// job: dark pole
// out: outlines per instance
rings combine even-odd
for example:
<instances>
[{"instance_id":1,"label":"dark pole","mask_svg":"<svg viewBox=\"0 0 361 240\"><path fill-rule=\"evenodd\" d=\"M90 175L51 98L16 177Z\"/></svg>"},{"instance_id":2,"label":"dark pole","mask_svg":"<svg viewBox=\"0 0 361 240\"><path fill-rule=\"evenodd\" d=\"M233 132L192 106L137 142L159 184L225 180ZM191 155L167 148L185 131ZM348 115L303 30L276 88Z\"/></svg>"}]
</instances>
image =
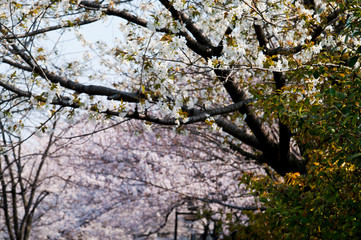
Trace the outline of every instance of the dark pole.
<instances>
[{"instance_id":1,"label":"dark pole","mask_svg":"<svg viewBox=\"0 0 361 240\"><path fill-rule=\"evenodd\" d=\"M176 209L175 216L175 225L174 236L174 240L177 240L177 227L178 217L178 213Z\"/></svg>"}]
</instances>

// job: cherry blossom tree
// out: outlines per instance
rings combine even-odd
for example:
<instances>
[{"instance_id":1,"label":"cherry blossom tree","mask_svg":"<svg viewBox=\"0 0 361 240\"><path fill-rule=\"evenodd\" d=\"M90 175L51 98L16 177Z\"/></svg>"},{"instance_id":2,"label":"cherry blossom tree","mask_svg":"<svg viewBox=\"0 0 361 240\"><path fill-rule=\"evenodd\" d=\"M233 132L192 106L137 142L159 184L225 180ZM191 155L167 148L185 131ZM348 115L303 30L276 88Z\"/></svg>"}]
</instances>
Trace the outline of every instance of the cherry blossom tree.
<instances>
[{"instance_id":1,"label":"cherry blossom tree","mask_svg":"<svg viewBox=\"0 0 361 240\"><path fill-rule=\"evenodd\" d=\"M353 44L346 46L340 34L349 13L347 7L334 1L225 1L205 1L201 2L160 0L156 1L79 1L35 1L31 3L21 1L3 2L1 20L2 62L7 68L1 78L4 104L16 102L18 108L30 109L39 108L55 111L59 107L67 107L69 116L83 110L101 114L105 117L114 116L129 119L137 119L157 124L179 126L200 122L205 122L215 128L221 128L227 135L232 148L261 163L266 163L282 175L291 171L305 172L306 160L302 158L302 142L295 142L292 137L295 131L282 116L280 108L272 105L272 100L283 91L292 91L295 99L307 98L311 100L319 82L314 70L317 66L332 67L338 65L331 62L323 62L321 57L331 49L339 52L345 47L352 48ZM106 20L111 17L120 19L118 36L108 42L88 42L86 33L80 32L83 26ZM84 47L83 60L71 61L62 56L61 35L56 42L49 38L49 32L72 31ZM8 118L14 113L9 106ZM98 61L93 61L95 52Z\"/></svg>"},{"instance_id":2,"label":"cherry blossom tree","mask_svg":"<svg viewBox=\"0 0 361 240\"><path fill-rule=\"evenodd\" d=\"M77 120L67 124L63 123L56 127L57 119L53 123L52 117L41 127L46 133L38 132L22 139L21 134L5 128L1 121L2 143L1 179L2 221L4 227L0 232L1 236L6 239L51 239L108 238L137 239L152 238L163 232L174 235L174 214L193 208L193 218L208 228L208 232L214 230L209 224L223 219L225 215L231 213L240 220L247 221L242 214L242 210L258 210L262 209L244 185L238 186L238 177L245 172L263 172L254 162L232 152L222 142L221 132L209 132L201 127L182 129L182 135L169 128L156 129L152 131L140 132L141 126L132 124L99 125L92 122L85 126L86 119ZM177 228L178 237L187 233L187 229L183 229L181 224ZM218 230L217 234L228 234L226 227L223 232ZM118 136L126 136L120 142ZM198 232L206 230L201 227Z\"/></svg>"},{"instance_id":3,"label":"cherry blossom tree","mask_svg":"<svg viewBox=\"0 0 361 240\"><path fill-rule=\"evenodd\" d=\"M135 0L115 1L3 1L0 7L1 74L0 79L1 93L0 104L4 130L24 132L29 125L43 132L47 132L44 114L60 114L65 118L76 120L81 112L87 112L90 119L116 121L141 120L145 130L156 126L173 126L178 133L188 130L188 124L207 126L214 131L201 137L205 147L180 136L175 137L165 130L148 135L153 144L144 144L147 150L136 148L129 151L130 157L126 156L124 149L131 149L135 140L121 135L114 138L102 136L103 144L82 145L77 155L56 158L59 166L67 166L69 158L74 162L65 172L73 176L74 180L64 176L63 182L71 185L62 202L69 205L58 220L42 218L42 227L35 233L47 237L47 232L54 234L53 238L76 238L72 233L82 236L94 236L92 229L102 229L106 233L116 229L123 233L150 234L165 221L160 217L143 224L147 229L136 229L142 225L111 222L110 212L120 214L120 204L128 203L126 210L149 192L158 192L161 201L144 202L147 212L135 207L131 211L141 216L157 212L164 216L187 197L225 207L244 207L243 197L232 198L236 185L235 175L230 170L240 171L246 167L243 157L239 162L239 154L260 164L265 163L282 176L290 172L305 173L308 159L304 152L308 145L302 137L298 122L292 120L292 110L296 106L301 115L306 111L299 102L305 101L307 106L324 104L317 95L324 89L338 82L331 74L341 69L348 72L359 66L357 54L360 44L359 34L347 39L341 34L350 19L354 18L352 9L358 5L353 1L306 1L272 0L255 1L243 0L207 0L202 2L179 0L139 1ZM105 25L114 19L118 20L119 29L103 41L91 41L89 26ZM217 181L227 176L226 182L232 183L218 191L216 186L222 186ZM81 52L70 58L68 50L72 45ZM90 186L94 188L92 198L82 197ZM176 145L182 150L174 150L173 137L184 145ZM190 176L203 180L197 183L183 176ZM103 201L110 204L105 207L97 208ZM170 205L154 206L154 202L166 203ZM167 136L159 142L156 134ZM77 147L76 143L68 145L70 149ZM217 192L217 198L208 195ZM206 161L198 166L197 160ZM173 167L174 162L179 164L179 168ZM117 190L107 195L111 188ZM162 156L165 145L167 150ZM194 148L187 148L194 143Z\"/></svg>"},{"instance_id":4,"label":"cherry blossom tree","mask_svg":"<svg viewBox=\"0 0 361 240\"><path fill-rule=\"evenodd\" d=\"M228 214L232 214L241 221L247 221L241 211L246 210L258 210L263 209L243 184L239 187L237 178L244 172L255 172L262 173L261 169L253 162L237 154L229 154L229 149L222 144L219 136L198 130L194 134L180 135L169 129L156 129L143 133L139 133L140 126L121 125L113 126L99 126L94 128L94 124L84 125L84 120L68 128L67 134L62 135L62 141L56 143L63 148L52 155L47 168L47 175L55 176L49 185L54 186L52 192L39 207L39 210L51 207L34 226L33 234L44 239L48 238L55 239L64 237L68 239L87 238L112 238L121 236L125 239L140 239L148 237L156 237L158 233L167 232L173 237L175 212L189 211L188 208L193 208L193 218L198 221L198 226L202 221L206 225L222 219ZM217 234L230 234L225 228ZM208 219L203 216L203 210L208 212ZM183 233L180 224L178 231L180 237ZM128 136L119 141L119 136ZM197 232L205 231L202 227Z\"/></svg>"}]
</instances>

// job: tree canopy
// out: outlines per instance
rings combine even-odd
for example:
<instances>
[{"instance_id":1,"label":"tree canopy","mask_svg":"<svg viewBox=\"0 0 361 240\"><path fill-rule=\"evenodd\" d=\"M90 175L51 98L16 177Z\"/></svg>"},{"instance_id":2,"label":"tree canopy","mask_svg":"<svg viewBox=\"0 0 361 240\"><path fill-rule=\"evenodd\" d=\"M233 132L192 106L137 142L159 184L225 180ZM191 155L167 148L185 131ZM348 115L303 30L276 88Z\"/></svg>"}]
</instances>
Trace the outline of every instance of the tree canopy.
<instances>
[{"instance_id":1,"label":"tree canopy","mask_svg":"<svg viewBox=\"0 0 361 240\"><path fill-rule=\"evenodd\" d=\"M273 98L283 91L294 91L293 96L300 101L306 98L312 100L318 81L314 74L308 75L304 70L317 66L332 67L334 62L322 62L321 56L336 47L335 51L341 51L343 47L340 33L347 13L334 2L318 2L312 5L289 1L205 1L201 3L182 1L151 1L146 3L138 1L113 2L61 1L25 3L21 2L4 4L5 12L2 16L3 63L8 65L9 69L2 79L1 84L9 99L18 97L25 109L32 108L34 104L53 109L57 106L83 109L121 117L144 120L151 123L179 126L201 121L217 126L228 135L233 148L258 161L267 163L282 175L291 171L305 172L306 161L302 158L298 143L293 142L291 129L285 122L278 120L283 116L275 109L268 109ZM49 47L46 38L48 31L64 30L77 32L83 25L99 21L110 16L122 19L119 32L123 35L108 42L88 43L86 35L77 34L80 42L100 52L102 69L91 69L86 63L90 53L84 54L85 63L64 61L58 62L62 52L54 44ZM9 114L12 108L7 106Z\"/></svg>"}]
</instances>

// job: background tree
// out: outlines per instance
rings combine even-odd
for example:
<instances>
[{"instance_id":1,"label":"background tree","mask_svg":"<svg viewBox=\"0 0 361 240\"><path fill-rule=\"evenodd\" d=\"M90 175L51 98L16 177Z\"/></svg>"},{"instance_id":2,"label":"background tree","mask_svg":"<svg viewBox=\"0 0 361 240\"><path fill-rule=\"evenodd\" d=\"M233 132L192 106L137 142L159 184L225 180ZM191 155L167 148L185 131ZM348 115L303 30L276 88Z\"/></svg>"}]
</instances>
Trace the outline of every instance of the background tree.
<instances>
[{"instance_id":1,"label":"background tree","mask_svg":"<svg viewBox=\"0 0 361 240\"><path fill-rule=\"evenodd\" d=\"M1 222L0 235L2 239L23 240L29 239L33 224L39 220L46 211L39 211L39 206L49 194L48 189L44 188L44 184L49 183L48 177L55 177L44 174L42 170L46 165L46 161L51 153L50 149L56 140L53 132L47 138L43 138L43 148L36 148L30 146L32 141L33 145L38 140L34 135L24 140L13 132L5 129L3 119L0 122L1 138L1 142L0 181L1 185L0 192L1 195L0 200ZM54 122L53 127L57 124Z\"/></svg>"},{"instance_id":2,"label":"background tree","mask_svg":"<svg viewBox=\"0 0 361 240\"><path fill-rule=\"evenodd\" d=\"M139 133L140 126L125 124L111 127L99 126L95 127L93 122L84 126L84 120L67 127L67 133L58 144L66 147L51 156L51 174L55 176L51 185L57 186L67 184L61 193L54 193L48 199L43 208L58 194L57 203L41 220L34 229L34 235L52 239L61 236L70 239L99 237L112 238L116 236L131 239L142 239L148 237L155 237L159 233L168 233L173 238L175 212L190 212L189 207L194 207L194 217L200 228L195 228L200 234L203 230L200 224L203 220L205 225L212 221L222 221L228 213L246 222L242 210L257 210L261 208L252 195L246 190L244 185L238 186L237 178L244 172L262 172L260 168L237 154L229 155L229 151L213 133L179 135L171 129L156 129L150 132ZM189 234L182 227L180 214L179 219L178 236ZM219 228L219 234L229 234L227 229ZM210 224L209 233L215 230ZM119 141L119 136L129 136Z\"/></svg>"}]
</instances>

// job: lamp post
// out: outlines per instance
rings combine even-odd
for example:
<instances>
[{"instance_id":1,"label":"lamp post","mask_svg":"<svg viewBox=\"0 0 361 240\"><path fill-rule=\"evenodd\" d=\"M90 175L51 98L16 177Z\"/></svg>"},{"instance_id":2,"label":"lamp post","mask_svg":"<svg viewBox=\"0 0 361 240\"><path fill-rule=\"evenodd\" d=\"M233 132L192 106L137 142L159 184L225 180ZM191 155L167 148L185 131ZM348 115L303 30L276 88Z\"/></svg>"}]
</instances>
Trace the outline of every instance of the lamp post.
<instances>
[{"instance_id":1,"label":"lamp post","mask_svg":"<svg viewBox=\"0 0 361 240\"><path fill-rule=\"evenodd\" d=\"M193 209L187 208L192 211L188 212L179 212L176 207L175 216L175 223L174 236L174 240L177 240L178 234L177 235L178 225L178 215L184 215L184 219L187 221L196 221L198 220L198 216L197 218L196 213L192 212L196 209Z\"/></svg>"}]
</instances>

